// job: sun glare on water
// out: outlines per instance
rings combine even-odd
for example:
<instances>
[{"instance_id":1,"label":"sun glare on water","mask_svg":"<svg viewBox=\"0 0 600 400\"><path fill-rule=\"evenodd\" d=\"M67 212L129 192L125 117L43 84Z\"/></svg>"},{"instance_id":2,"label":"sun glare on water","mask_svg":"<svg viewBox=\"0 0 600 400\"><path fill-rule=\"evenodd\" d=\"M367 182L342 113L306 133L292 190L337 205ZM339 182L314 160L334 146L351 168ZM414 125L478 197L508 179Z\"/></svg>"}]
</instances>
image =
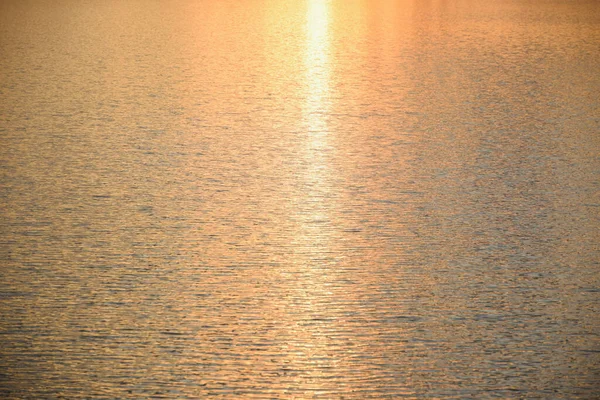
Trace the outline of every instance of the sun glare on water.
<instances>
[{"instance_id":1,"label":"sun glare on water","mask_svg":"<svg viewBox=\"0 0 600 400\"><path fill-rule=\"evenodd\" d=\"M329 5L327 1L319 0L313 0L308 3L308 7L306 21L306 39L305 56L307 99L306 107L309 123L309 130L314 133L325 130L325 115L328 109L330 69L329 60Z\"/></svg>"}]
</instances>

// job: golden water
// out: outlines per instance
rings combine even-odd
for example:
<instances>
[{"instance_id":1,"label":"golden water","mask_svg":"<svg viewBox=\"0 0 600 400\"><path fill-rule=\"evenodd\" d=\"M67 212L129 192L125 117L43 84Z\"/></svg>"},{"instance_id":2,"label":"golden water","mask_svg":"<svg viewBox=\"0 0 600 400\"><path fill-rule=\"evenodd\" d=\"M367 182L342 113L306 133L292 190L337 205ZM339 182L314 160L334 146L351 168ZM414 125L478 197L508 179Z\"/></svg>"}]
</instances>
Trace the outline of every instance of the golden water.
<instances>
[{"instance_id":1,"label":"golden water","mask_svg":"<svg viewBox=\"0 0 600 400\"><path fill-rule=\"evenodd\" d=\"M600 263L600 4L594 1L372 0L75 1L7 0L0 2L0 392L3 398L403 398L593 398L600 395Z\"/></svg>"}]
</instances>

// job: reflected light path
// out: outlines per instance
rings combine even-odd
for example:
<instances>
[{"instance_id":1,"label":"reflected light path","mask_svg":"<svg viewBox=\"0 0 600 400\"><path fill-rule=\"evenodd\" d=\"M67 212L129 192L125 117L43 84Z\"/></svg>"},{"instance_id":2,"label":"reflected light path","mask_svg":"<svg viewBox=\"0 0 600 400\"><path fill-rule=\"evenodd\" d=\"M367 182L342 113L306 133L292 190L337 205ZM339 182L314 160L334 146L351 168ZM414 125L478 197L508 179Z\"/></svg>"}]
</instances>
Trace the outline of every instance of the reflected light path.
<instances>
[{"instance_id":1,"label":"reflected light path","mask_svg":"<svg viewBox=\"0 0 600 400\"><path fill-rule=\"evenodd\" d=\"M308 3L306 26L307 36L304 58L306 69L306 87L308 91L306 99L306 118L311 139L322 139L327 129L325 117L329 106L329 81L330 77L329 52L329 2L321 0L313 0Z\"/></svg>"},{"instance_id":2,"label":"reflected light path","mask_svg":"<svg viewBox=\"0 0 600 400\"><path fill-rule=\"evenodd\" d=\"M288 336L292 338L287 352L290 364L304 373L299 375L297 385L316 392L326 389L321 384L338 366L340 360L331 356L335 343L335 332L339 329L335 312L331 309L335 259L333 245L335 231L332 221L335 190L331 185L331 140L328 119L330 108L330 75L329 44L330 3L322 0L309 0L306 9L303 88L305 88L302 114L298 132L300 136L297 162L298 194L294 200L293 217L295 227L289 261L292 274L289 278L295 280L285 302Z\"/></svg>"},{"instance_id":3,"label":"reflected light path","mask_svg":"<svg viewBox=\"0 0 600 400\"><path fill-rule=\"evenodd\" d=\"M329 55L329 2L321 0L311 0L307 3L306 24L306 43L304 56L305 70L305 100L300 134L304 136L299 175L303 177L299 184L304 188L298 193L303 193L298 200L296 209L299 213L300 231L296 238L301 242L297 248L318 258L320 253L327 252L327 240L330 235L330 220L328 210L333 191L328 184L330 171L329 156L329 131L328 122L330 90L329 85L330 74ZM315 260L303 260L303 263L309 262Z\"/></svg>"},{"instance_id":4,"label":"reflected light path","mask_svg":"<svg viewBox=\"0 0 600 400\"><path fill-rule=\"evenodd\" d=\"M329 91L330 67L328 58L329 46L329 2L321 0L310 0L307 4L305 32L306 32L304 59L305 73L303 87L305 87L303 113L300 128L301 141L299 156L299 168L298 175L302 179L297 183L303 188L298 192L303 194L296 199L295 209L298 214L299 229L296 238L299 242L294 251L315 255L326 250L327 229L330 224L327 210L332 191L328 184L329 167L328 158L329 152L327 116L329 112ZM306 263L308 259L301 262Z\"/></svg>"}]
</instances>

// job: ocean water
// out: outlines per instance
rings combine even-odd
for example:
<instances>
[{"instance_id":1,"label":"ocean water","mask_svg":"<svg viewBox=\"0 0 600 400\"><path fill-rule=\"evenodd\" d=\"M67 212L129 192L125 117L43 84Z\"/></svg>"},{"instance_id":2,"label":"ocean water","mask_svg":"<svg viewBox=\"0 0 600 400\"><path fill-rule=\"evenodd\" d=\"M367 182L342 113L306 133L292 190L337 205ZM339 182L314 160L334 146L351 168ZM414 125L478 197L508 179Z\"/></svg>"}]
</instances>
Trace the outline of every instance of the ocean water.
<instances>
[{"instance_id":1,"label":"ocean water","mask_svg":"<svg viewBox=\"0 0 600 400\"><path fill-rule=\"evenodd\" d=\"M0 2L0 394L5 399L236 398L356 399L411 398L598 398L600 394L600 5L597 1L540 0L220 0L4 1Z\"/></svg>"}]
</instances>

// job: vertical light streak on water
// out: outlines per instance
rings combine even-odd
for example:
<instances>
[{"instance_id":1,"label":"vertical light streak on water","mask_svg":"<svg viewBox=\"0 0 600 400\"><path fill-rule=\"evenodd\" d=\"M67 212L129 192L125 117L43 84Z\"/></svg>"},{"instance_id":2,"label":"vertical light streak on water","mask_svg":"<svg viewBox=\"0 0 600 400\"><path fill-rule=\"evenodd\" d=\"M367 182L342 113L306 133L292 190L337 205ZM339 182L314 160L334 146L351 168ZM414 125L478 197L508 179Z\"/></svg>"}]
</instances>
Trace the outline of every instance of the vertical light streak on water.
<instances>
[{"instance_id":1,"label":"vertical light streak on water","mask_svg":"<svg viewBox=\"0 0 600 400\"><path fill-rule=\"evenodd\" d=\"M329 267L335 262L332 258L332 200L335 194L331 184L330 143L328 120L330 92L329 35L329 2L321 0L311 0L307 2L303 54L304 63L302 117L299 124L298 159L293 161L297 168L297 187L292 218L295 230L291 239L290 270L295 283L289 286L290 292L286 301L289 335L293 339L288 352L291 364L303 372L297 385L311 391L320 392L323 377L334 368L335 361L330 357L328 331L334 328L330 325L335 322L327 308L331 301Z\"/></svg>"},{"instance_id":2,"label":"vertical light streak on water","mask_svg":"<svg viewBox=\"0 0 600 400\"><path fill-rule=\"evenodd\" d=\"M304 86L306 90L302 128L306 131L300 134L306 136L302 166L306 169L303 174L305 188L303 201L306 214L303 219L303 229L306 233L309 242L313 241L312 248L319 250L326 235L323 235L323 224L327 222L328 217L325 212L327 199L331 193L331 189L327 187L327 177L329 170L327 159L328 143L328 126L327 122L329 93L329 69L328 48L329 44L328 29L328 2L321 0L313 0L308 2L306 21L306 42L304 56L305 69L306 73Z\"/></svg>"},{"instance_id":3,"label":"vertical light streak on water","mask_svg":"<svg viewBox=\"0 0 600 400\"><path fill-rule=\"evenodd\" d=\"M329 15L328 2L321 0L313 0L308 3L306 22L306 43L304 57L306 71L305 86L307 90L306 97L304 118L307 126L307 134L308 156L307 165L311 172L310 177L317 181L321 181L320 177L326 169L324 158L327 145L327 137L328 129L326 120L329 106L329 81L330 77L329 52Z\"/></svg>"},{"instance_id":4,"label":"vertical light streak on water","mask_svg":"<svg viewBox=\"0 0 600 400\"><path fill-rule=\"evenodd\" d=\"M296 166L297 190L293 200L296 231L293 236L293 247L294 259L299 265L312 264L315 258L326 249L328 218L326 210L327 206L326 202L331 193L331 189L328 185L329 166L327 158L328 138L327 113L329 92L328 51L328 3L321 0L307 1L305 28L305 39L303 49L304 74L301 79L303 88L301 104L302 109L301 120L298 125L298 141L297 160L293 160Z\"/></svg>"}]
</instances>

